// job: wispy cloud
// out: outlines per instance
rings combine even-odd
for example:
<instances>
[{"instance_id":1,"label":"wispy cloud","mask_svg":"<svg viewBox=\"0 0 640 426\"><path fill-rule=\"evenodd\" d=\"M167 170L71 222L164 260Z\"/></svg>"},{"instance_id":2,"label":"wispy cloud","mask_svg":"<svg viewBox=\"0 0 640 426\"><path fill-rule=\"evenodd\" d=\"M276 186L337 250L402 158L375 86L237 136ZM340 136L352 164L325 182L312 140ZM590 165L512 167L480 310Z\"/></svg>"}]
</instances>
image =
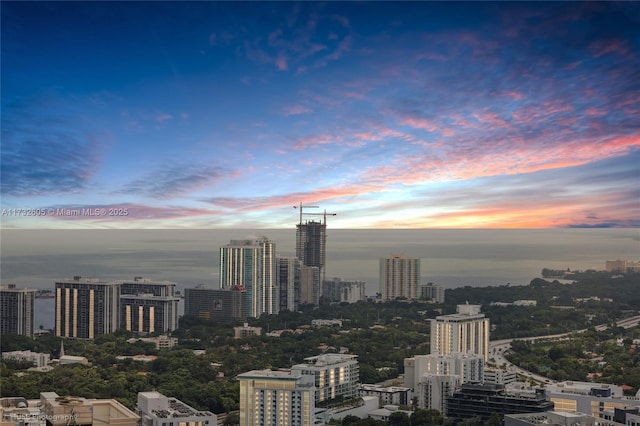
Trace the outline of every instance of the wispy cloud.
<instances>
[{"instance_id":1,"label":"wispy cloud","mask_svg":"<svg viewBox=\"0 0 640 426\"><path fill-rule=\"evenodd\" d=\"M167 199L184 195L193 192L206 186L213 186L217 181L236 172L220 167L198 164L181 163L158 168L152 173L142 178L130 182L121 189L114 192L114 194L121 194L142 196L151 198L162 199Z\"/></svg>"},{"instance_id":2,"label":"wispy cloud","mask_svg":"<svg viewBox=\"0 0 640 426\"><path fill-rule=\"evenodd\" d=\"M313 110L309 108L302 105L297 104L295 105L291 105L284 108L283 109L283 114L286 116L290 116L306 114L312 112L313 112Z\"/></svg>"},{"instance_id":3,"label":"wispy cloud","mask_svg":"<svg viewBox=\"0 0 640 426\"><path fill-rule=\"evenodd\" d=\"M3 195L20 196L29 196L83 191L100 168L102 141L106 140L108 136L84 130L75 113L59 106L55 98L49 98L22 102L3 102L2 117L1 170L1 191Z\"/></svg>"}]
</instances>

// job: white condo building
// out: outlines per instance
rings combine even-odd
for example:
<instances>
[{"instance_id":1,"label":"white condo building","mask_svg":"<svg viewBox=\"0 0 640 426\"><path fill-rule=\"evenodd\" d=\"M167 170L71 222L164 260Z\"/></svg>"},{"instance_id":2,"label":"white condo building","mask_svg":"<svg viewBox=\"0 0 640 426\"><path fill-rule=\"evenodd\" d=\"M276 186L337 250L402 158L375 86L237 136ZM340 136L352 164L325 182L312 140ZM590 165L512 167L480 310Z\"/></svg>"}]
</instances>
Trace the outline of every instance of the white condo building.
<instances>
[{"instance_id":1,"label":"white condo building","mask_svg":"<svg viewBox=\"0 0 640 426\"><path fill-rule=\"evenodd\" d=\"M436 409L445 414L446 400L460 384L469 382L482 383L484 374L484 358L480 355L472 353L458 353L444 355L437 354L417 355L411 358L404 358L404 385L412 389L417 401L418 407L425 409Z\"/></svg>"},{"instance_id":2,"label":"white condo building","mask_svg":"<svg viewBox=\"0 0 640 426\"><path fill-rule=\"evenodd\" d=\"M292 371L299 371L303 375L308 375L314 377L315 388L317 388L315 401L320 402L341 396L347 399L356 397L358 392L357 388L359 380L359 366L356 355L340 354L332 354L334 353L305 358L305 364L299 364L292 367Z\"/></svg>"},{"instance_id":3,"label":"white condo building","mask_svg":"<svg viewBox=\"0 0 640 426\"><path fill-rule=\"evenodd\" d=\"M277 272L276 266L275 243L264 237L253 240L233 240L227 245L220 249L220 266L219 283L221 289L231 289L238 285L242 285L246 289L247 305L247 316L257 318L264 313L271 314L279 313L279 299L276 276Z\"/></svg>"},{"instance_id":4,"label":"white condo building","mask_svg":"<svg viewBox=\"0 0 640 426\"><path fill-rule=\"evenodd\" d=\"M315 390L313 377L304 375L297 371L254 370L236 376L240 384L240 426L264 425L277 426L313 426L315 415Z\"/></svg>"},{"instance_id":5,"label":"white condo building","mask_svg":"<svg viewBox=\"0 0 640 426\"><path fill-rule=\"evenodd\" d=\"M409 299L417 299L419 296L418 291L418 287L420 279L420 259L397 255L394 255L380 259L380 272L379 276L380 286L380 291L382 300L392 300L401 297Z\"/></svg>"},{"instance_id":6,"label":"white condo building","mask_svg":"<svg viewBox=\"0 0 640 426\"><path fill-rule=\"evenodd\" d=\"M334 278L323 282L323 293L325 300L329 303L354 303L366 300L365 288L366 284L364 281L345 281L340 278Z\"/></svg>"},{"instance_id":7,"label":"white condo building","mask_svg":"<svg viewBox=\"0 0 640 426\"><path fill-rule=\"evenodd\" d=\"M444 355L450 354L456 352L466 353L471 352L483 356L486 362L488 358L489 332L489 319L485 315L480 313L480 305L467 305L458 305L456 314L438 316L431 320L431 353L438 353Z\"/></svg>"}]
</instances>

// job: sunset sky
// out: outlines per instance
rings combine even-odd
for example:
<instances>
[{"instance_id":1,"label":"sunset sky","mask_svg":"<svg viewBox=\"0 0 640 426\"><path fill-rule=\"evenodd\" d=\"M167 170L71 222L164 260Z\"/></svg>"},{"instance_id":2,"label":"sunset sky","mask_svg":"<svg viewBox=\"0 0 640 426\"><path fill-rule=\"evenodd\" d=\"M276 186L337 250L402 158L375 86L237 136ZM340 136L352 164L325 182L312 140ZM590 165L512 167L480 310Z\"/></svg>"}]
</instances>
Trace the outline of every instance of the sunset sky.
<instances>
[{"instance_id":1,"label":"sunset sky","mask_svg":"<svg viewBox=\"0 0 640 426\"><path fill-rule=\"evenodd\" d=\"M18 2L2 1L2 97L1 186L3 228L290 228L298 222L297 204L320 206L304 212L330 212L329 225L334 228L469 228L640 227L640 3L380 2Z\"/></svg>"}]
</instances>

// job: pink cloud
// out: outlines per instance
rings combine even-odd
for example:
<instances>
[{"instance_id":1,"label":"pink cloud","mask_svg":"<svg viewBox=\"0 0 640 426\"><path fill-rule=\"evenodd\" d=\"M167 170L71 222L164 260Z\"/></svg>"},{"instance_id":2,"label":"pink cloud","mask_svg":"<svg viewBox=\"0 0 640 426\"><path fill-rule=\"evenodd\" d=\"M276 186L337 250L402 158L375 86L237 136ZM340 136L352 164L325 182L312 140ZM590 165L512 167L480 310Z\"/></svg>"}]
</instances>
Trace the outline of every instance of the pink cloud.
<instances>
[{"instance_id":1,"label":"pink cloud","mask_svg":"<svg viewBox=\"0 0 640 426\"><path fill-rule=\"evenodd\" d=\"M300 115L308 113L313 112L313 110L301 105L294 105L283 108L283 113L285 116Z\"/></svg>"},{"instance_id":2,"label":"pink cloud","mask_svg":"<svg viewBox=\"0 0 640 426\"><path fill-rule=\"evenodd\" d=\"M598 116L607 115L608 113L609 112L596 108L588 108L585 112L586 115L594 116Z\"/></svg>"},{"instance_id":3,"label":"pink cloud","mask_svg":"<svg viewBox=\"0 0 640 426\"><path fill-rule=\"evenodd\" d=\"M593 42L589 47L596 58L604 55L609 53L613 53L625 56L629 53L629 49L625 42L621 40L615 39L613 40L602 40Z\"/></svg>"},{"instance_id":4,"label":"pink cloud","mask_svg":"<svg viewBox=\"0 0 640 426\"><path fill-rule=\"evenodd\" d=\"M275 64L278 70L283 71L289 70L288 69L288 63L287 58L283 56L280 56L276 59Z\"/></svg>"},{"instance_id":5,"label":"pink cloud","mask_svg":"<svg viewBox=\"0 0 640 426\"><path fill-rule=\"evenodd\" d=\"M326 145L335 142L339 139L332 135L328 134L318 134L300 138L299 138L293 146L293 149L299 150L316 147L322 145Z\"/></svg>"},{"instance_id":6,"label":"pink cloud","mask_svg":"<svg viewBox=\"0 0 640 426\"><path fill-rule=\"evenodd\" d=\"M521 100L525 97L524 96L521 92L515 91L509 91L504 93L504 96L508 97L514 100Z\"/></svg>"},{"instance_id":7,"label":"pink cloud","mask_svg":"<svg viewBox=\"0 0 640 426\"><path fill-rule=\"evenodd\" d=\"M435 132L439 128L434 124L426 119L416 118L412 118L411 117L400 120L400 124L412 127L418 129L425 130L431 132Z\"/></svg>"}]
</instances>

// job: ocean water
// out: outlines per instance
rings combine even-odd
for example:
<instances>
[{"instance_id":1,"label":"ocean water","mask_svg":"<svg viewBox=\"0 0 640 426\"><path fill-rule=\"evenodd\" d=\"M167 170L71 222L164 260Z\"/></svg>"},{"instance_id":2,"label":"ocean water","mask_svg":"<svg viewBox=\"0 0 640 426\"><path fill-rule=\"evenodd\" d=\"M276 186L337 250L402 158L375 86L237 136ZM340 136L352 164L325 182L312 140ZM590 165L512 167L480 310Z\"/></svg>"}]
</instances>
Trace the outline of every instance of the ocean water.
<instances>
[{"instance_id":1,"label":"ocean water","mask_svg":"<svg viewBox=\"0 0 640 426\"><path fill-rule=\"evenodd\" d=\"M366 294L374 294L378 289L379 257L397 254L420 258L422 283L432 282L450 289L461 286L524 285L539 276L542 268L582 270L587 269L604 269L605 260L623 259L640 261L640 229L615 229L472 230L417 229L377 230L328 229L327 246L327 277L366 281ZM265 236L273 240L280 255L292 257L295 253L295 229L249 229L164 230L1 230L0 235L0 278L3 284L14 283L19 287L53 289L55 280L76 275L106 279L122 279L137 276L176 282L178 291L199 284L212 288L217 286L219 266L219 249L231 240ZM38 299L36 324L51 328L53 321L53 299Z\"/></svg>"}]
</instances>

